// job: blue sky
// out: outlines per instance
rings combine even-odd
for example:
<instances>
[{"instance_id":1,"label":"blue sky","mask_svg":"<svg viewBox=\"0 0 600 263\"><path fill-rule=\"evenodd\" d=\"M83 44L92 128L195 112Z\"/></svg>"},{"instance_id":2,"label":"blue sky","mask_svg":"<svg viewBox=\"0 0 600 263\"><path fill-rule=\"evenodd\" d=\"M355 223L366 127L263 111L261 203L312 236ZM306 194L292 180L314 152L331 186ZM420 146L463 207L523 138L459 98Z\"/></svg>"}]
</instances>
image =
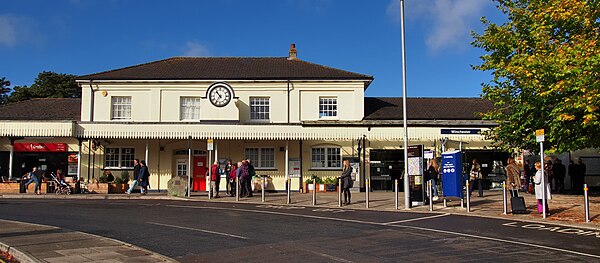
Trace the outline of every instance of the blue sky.
<instances>
[{"instance_id":1,"label":"blue sky","mask_svg":"<svg viewBox=\"0 0 600 263\"><path fill-rule=\"evenodd\" d=\"M376 78L367 91L365 96L402 97L400 26L398 0L208 0L193 1L175 0L168 1L140 0L21 0L16 1L3 1L0 13L0 77L6 77L14 85L30 85L38 73L45 70L78 75L88 74L178 56L217 56L280 57L287 56L290 43L296 43L299 59L364 74L372 75ZM409 97L478 97L481 92L480 84L489 80L489 73L472 71L470 65L479 63L482 51L470 46L470 31L482 32L483 28L479 20L482 15L499 22L503 18L491 0L405 0L407 52L407 87Z\"/></svg>"}]
</instances>

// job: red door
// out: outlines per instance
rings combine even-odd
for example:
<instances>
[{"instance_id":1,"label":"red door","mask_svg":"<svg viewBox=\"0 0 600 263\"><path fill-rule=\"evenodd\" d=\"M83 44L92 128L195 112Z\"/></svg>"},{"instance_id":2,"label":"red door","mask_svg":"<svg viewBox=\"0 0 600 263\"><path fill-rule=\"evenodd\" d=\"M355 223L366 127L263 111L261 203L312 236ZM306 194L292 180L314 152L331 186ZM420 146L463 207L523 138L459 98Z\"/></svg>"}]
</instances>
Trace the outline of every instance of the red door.
<instances>
[{"instance_id":1,"label":"red door","mask_svg":"<svg viewBox=\"0 0 600 263\"><path fill-rule=\"evenodd\" d=\"M206 191L206 156L194 156L193 159L193 174L194 178L193 183L193 191Z\"/></svg>"}]
</instances>

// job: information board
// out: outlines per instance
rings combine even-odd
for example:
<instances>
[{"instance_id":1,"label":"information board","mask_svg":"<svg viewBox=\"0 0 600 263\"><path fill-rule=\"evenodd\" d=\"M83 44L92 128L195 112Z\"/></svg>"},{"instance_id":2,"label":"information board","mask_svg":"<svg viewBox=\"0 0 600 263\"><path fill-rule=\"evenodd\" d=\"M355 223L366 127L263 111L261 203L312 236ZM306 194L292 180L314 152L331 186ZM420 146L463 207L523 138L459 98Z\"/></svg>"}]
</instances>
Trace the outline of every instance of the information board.
<instances>
[{"instance_id":1,"label":"information board","mask_svg":"<svg viewBox=\"0 0 600 263\"><path fill-rule=\"evenodd\" d=\"M462 155L461 151L450 151L442 154L442 180L443 192L445 197L456 197L463 198Z\"/></svg>"}]
</instances>

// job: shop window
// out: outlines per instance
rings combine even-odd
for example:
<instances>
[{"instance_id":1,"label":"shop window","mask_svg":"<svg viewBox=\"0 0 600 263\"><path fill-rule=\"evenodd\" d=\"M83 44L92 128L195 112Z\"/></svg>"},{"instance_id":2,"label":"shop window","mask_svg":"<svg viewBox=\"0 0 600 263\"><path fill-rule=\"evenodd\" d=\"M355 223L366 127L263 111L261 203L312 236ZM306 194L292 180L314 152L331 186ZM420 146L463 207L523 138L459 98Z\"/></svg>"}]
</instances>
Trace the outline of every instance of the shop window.
<instances>
[{"instance_id":1,"label":"shop window","mask_svg":"<svg viewBox=\"0 0 600 263\"><path fill-rule=\"evenodd\" d=\"M270 98L266 97L251 97L250 100L250 118L251 120L268 121L270 118Z\"/></svg>"},{"instance_id":2,"label":"shop window","mask_svg":"<svg viewBox=\"0 0 600 263\"><path fill-rule=\"evenodd\" d=\"M112 119L115 120L130 120L131 118L131 97L127 97L121 96L123 97L113 97L111 98L112 110Z\"/></svg>"},{"instance_id":3,"label":"shop window","mask_svg":"<svg viewBox=\"0 0 600 263\"><path fill-rule=\"evenodd\" d=\"M342 158L341 153L341 148L336 146L331 146L329 147L313 147L312 150L312 157L311 155L312 161L312 168L341 168L341 162Z\"/></svg>"},{"instance_id":4,"label":"shop window","mask_svg":"<svg viewBox=\"0 0 600 263\"><path fill-rule=\"evenodd\" d=\"M117 147L107 147L105 150L105 167L110 168L133 168L134 166L133 162L135 154L135 148Z\"/></svg>"},{"instance_id":5,"label":"shop window","mask_svg":"<svg viewBox=\"0 0 600 263\"><path fill-rule=\"evenodd\" d=\"M245 153L246 159L250 159L255 168L275 168L275 149L271 147L266 147L264 148L246 148Z\"/></svg>"},{"instance_id":6,"label":"shop window","mask_svg":"<svg viewBox=\"0 0 600 263\"><path fill-rule=\"evenodd\" d=\"M181 114L181 120L200 120L200 103L201 99L198 97L182 97L180 98L181 102L180 112Z\"/></svg>"},{"instance_id":7,"label":"shop window","mask_svg":"<svg viewBox=\"0 0 600 263\"><path fill-rule=\"evenodd\" d=\"M319 117L322 118L333 117L337 117L337 98L333 97L320 97L319 100Z\"/></svg>"}]
</instances>

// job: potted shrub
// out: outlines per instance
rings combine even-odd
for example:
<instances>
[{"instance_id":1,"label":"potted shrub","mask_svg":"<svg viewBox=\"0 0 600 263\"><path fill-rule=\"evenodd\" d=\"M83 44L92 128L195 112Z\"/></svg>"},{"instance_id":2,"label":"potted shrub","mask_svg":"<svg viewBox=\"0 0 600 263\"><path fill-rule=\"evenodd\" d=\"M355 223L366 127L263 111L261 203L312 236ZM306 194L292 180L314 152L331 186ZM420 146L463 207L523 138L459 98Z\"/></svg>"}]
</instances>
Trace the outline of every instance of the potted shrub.
<instances>
[{"instance_id":1,"label":"potted shrub","mask_svg":"<svg viewBox=\"0 0 600 263\"><path fill-rule=\"evenodd\" d=\"M324 180L325 188L326 191L338 191L337 186L338 188L338 178L334 177L329 177Z\"/></svg>"},{"instance_id":2,"label":"potted shrub","mask_svg":"<svg viewBox=\"0 0 600 263\"><path fill-rule=\"evenodd\" d=\"M98 179L95 179L95 182L88 184L88 190L90 193L107 194L109 193L109 183L107 182L107 178L105 175L101 175Z\"/></svg>"},{"instance_id":3,"label":"potted shrub","mask_svg":"<svg viewBox=\"0 0 600 263\"><path fill-rule=\"evenodd\" d=\"M110 184L109 189L109 193L124 193L128 190L129 186L128 184L129 180L129 172L127 171L122 171L121 173L121 177L119 177L115 178L114 182Z\"/></svg>"},{"instance_id":4,"label":"potted shrub","mask_svg":"<svg viewBox=\"0 0 600 263\"><path fill-rule=\"evenodd\" d=\"M308 178L305 182L305 185L306 193L308 193L314 190L314 187L316 187L318 193L319 192L325 192L326 188L323 180L319 177L313 174L309 180ZM316 184L316 186L313 187L312 185L314 180Z\"/></svg>"}]
</instances>

